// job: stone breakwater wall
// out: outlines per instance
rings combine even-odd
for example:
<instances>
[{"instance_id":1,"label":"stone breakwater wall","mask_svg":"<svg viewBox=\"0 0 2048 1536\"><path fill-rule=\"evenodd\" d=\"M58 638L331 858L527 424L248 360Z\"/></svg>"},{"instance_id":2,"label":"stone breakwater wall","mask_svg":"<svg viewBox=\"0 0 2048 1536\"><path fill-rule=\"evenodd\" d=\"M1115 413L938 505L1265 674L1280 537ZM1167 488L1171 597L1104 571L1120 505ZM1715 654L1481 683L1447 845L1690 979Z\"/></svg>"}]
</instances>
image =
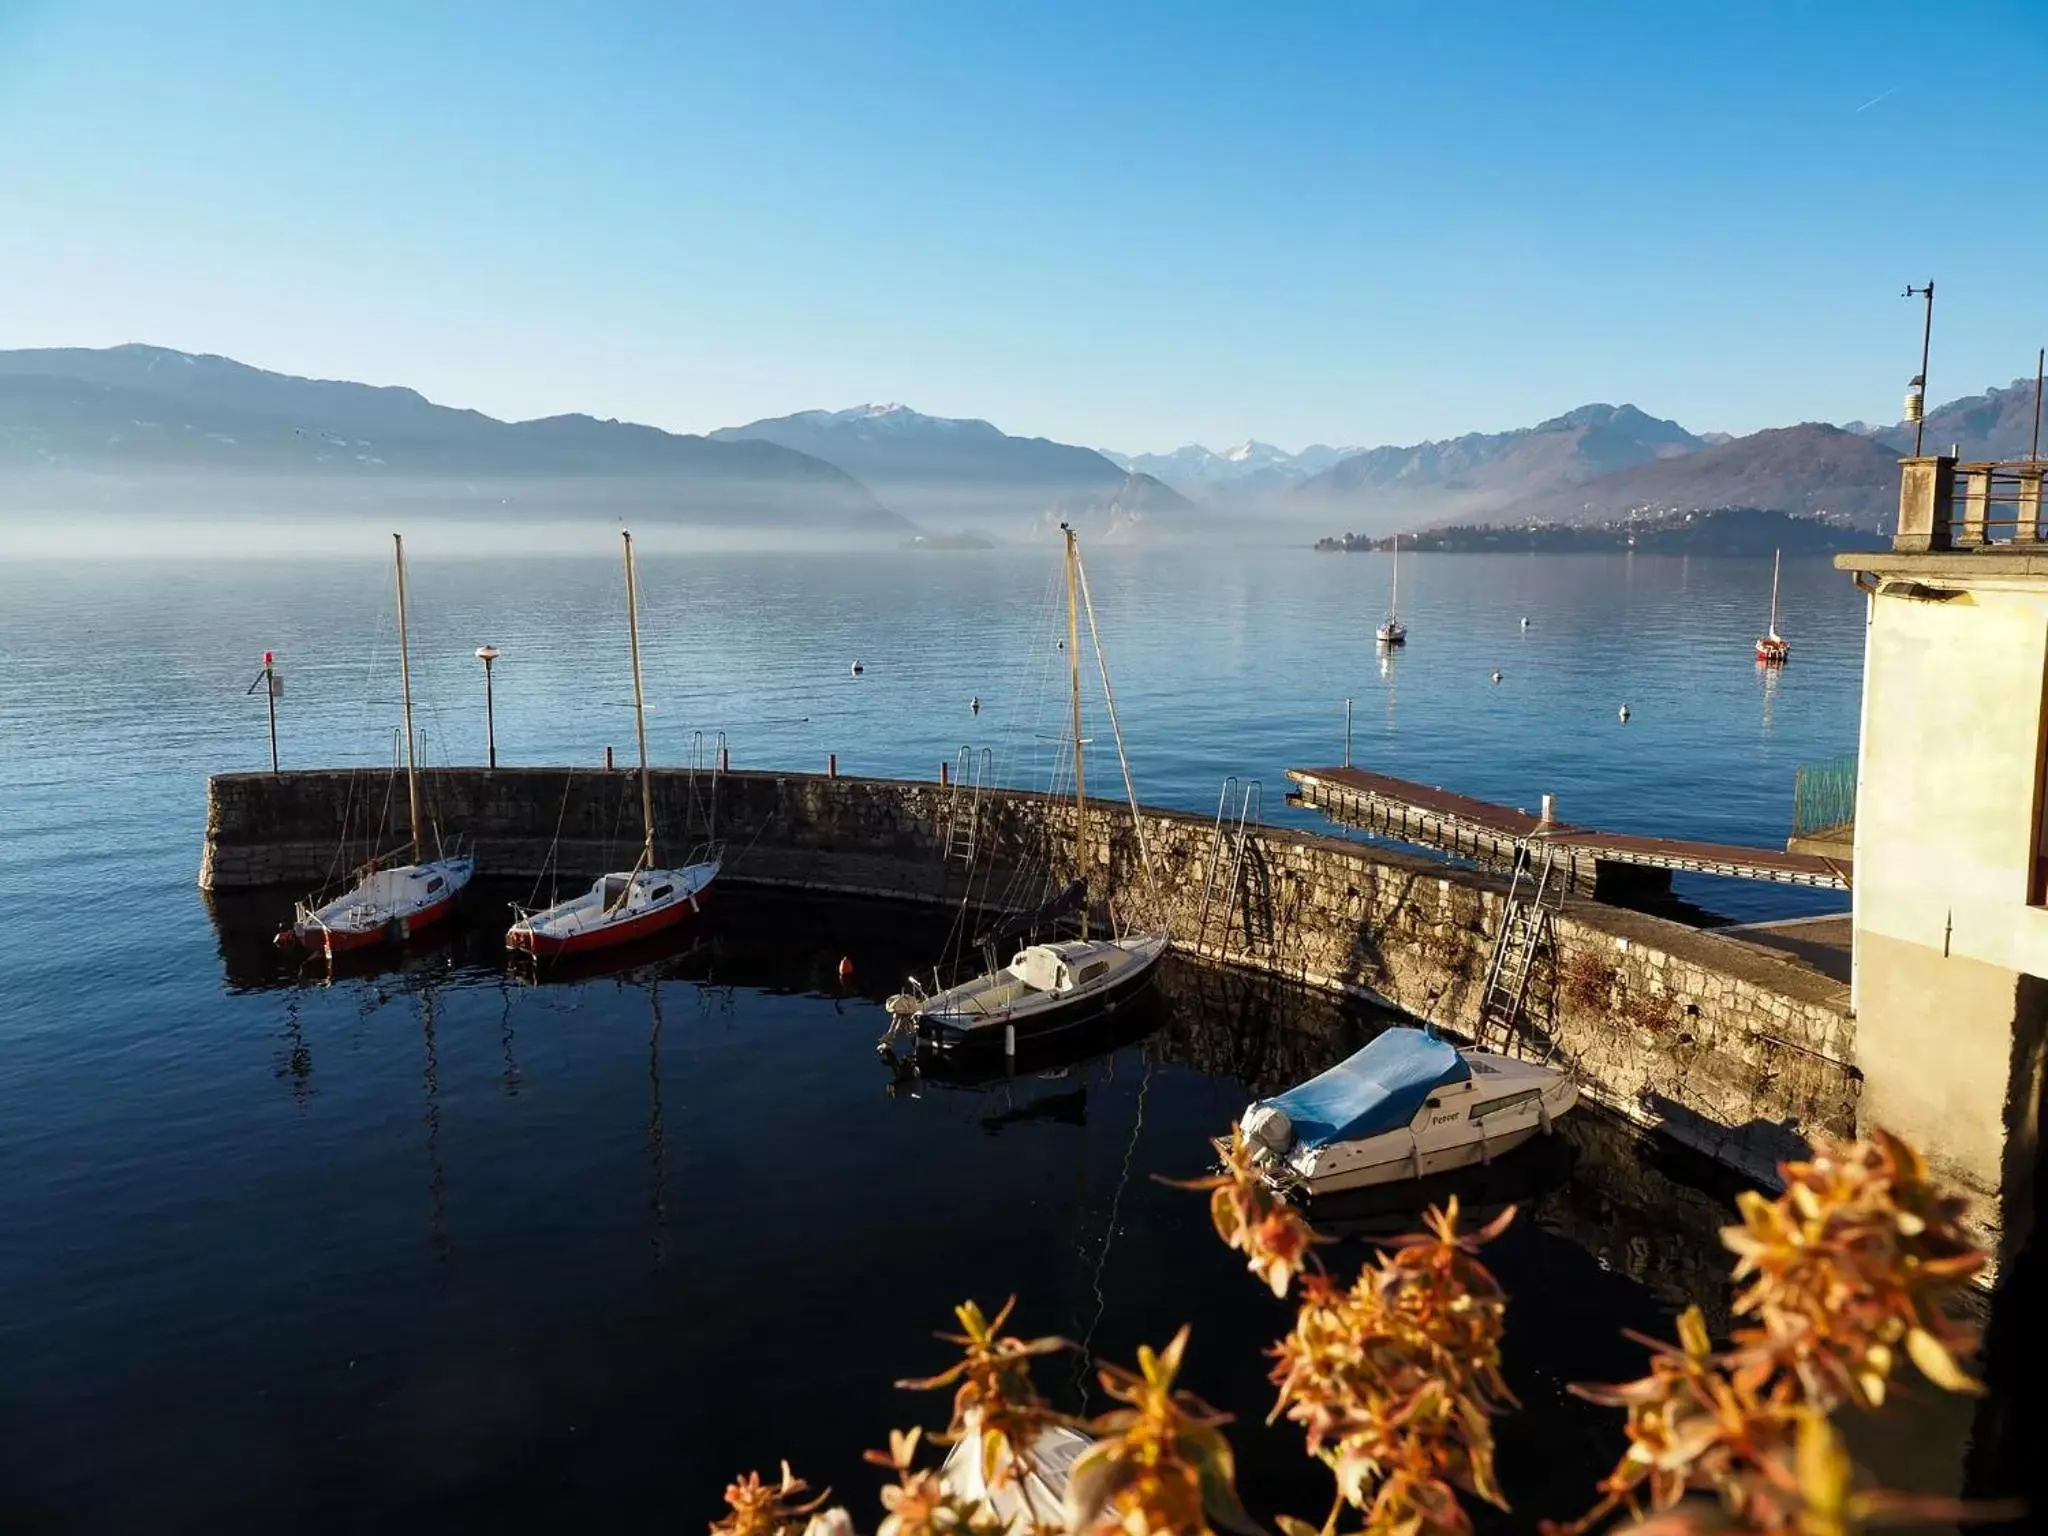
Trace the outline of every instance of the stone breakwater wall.
<instances>
[{"instance_id":1,"label":"stone breakwater wall","mask_svg":"<svg viewBox=\"0 0 2048 1536\"><path fill-rule=\"evenodd\" d=\"M1853 1133L1859 1084L1845 987L1767 951L1636 912L1569 900L1532 978L1524 1027L1573 1066L1587 1095L1761 1180L1814 1133ZM1504 899L1500 879L1336 837L1268 826L1248 839L1235 900L1205 899L1215 847L1210 819L1147 809L1142 846L1128 806L1091 804L1085 870L1094 889L1117 891L1117 915L1130 926L1171 926L1179 948L1314 987L1382 1000L1469 1037ZM974 863L945 858L949 826L971 814L969 799L936 783L758 772L729 772L712 776L658 769L653 788L661 857L676 862L713 827L726 846L727 878L747 883L932 902L1022 905L1074 871L1072 802L1021 791L986 790L973 817ZM406 811L404 786L383 769L215 776L199 883L212 890L284 885L310 890L398 842ZM568 881L631 864L639 843L639 785L636 773L549 769L447 769L422 774L422 804L439 827L472 838L485 876L532 880L553 869Z\"/></svg>"}]
</instances>

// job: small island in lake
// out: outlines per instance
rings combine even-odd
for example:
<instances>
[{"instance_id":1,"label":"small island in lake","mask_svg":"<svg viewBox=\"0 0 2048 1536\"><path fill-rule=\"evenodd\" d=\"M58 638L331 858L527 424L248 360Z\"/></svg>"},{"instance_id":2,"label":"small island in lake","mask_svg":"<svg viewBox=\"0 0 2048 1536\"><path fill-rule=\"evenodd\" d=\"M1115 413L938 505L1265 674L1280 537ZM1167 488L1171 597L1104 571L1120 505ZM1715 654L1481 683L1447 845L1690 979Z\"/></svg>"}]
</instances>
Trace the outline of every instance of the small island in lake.
<instances>
[{"instance_id":1,"label":"small island in lake","mask_svg":"<svg viewBox=\"0 0 2048 1536\"><path fill-rule=\"evenodd\" d=\"M1515 526L1457 525L1400 534L1400 548L1412 552L1477 553L1595 553L1628 552L1717 556L1750 556L1782 551L1789 554L1814 554L1883 548L1887 540L1847 519L1823 515L1794 515L1767 509L1733 507L1709 509L1650 511L1618 521L1583 524L1548 522ZM1314 547L1323 552L1390 551L1395 538L1348 533L1318 540Z\"/></svg>"}]
</instances>

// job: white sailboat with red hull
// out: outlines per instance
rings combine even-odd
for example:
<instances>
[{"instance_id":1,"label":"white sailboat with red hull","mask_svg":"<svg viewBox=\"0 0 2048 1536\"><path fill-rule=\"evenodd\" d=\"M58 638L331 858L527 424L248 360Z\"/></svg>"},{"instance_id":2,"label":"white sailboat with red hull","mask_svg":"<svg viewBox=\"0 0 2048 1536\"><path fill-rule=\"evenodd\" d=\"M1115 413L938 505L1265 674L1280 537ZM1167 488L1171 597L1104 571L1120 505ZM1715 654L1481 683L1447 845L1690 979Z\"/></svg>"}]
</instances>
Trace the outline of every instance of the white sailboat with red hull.
<instances>
[{"instance_id":1,"label":"white sailboat with red hull","mask_svg":"<svg viewBox=\"0 0 2048 1536\"><path fill-rule=\"evenodd\" d=\"M376 860L358 871L352 886L323 904L310 900L298 903L293 924L278 939L330 957L339 953L404 941L446 919L475 872L475 857L457 841L453 852L443 848L436 828L437 857L422 859L421 806L416 760L406 621L406 590L402 535L394 535L410 842L410 862L382 868Z\"/></svg>"},{"instance_id":2,"label":"white sailboat with red hull","mask_svg":"<svg viewBox=\"0 0 2048 1536\"><path fill-rule=\"evenodd\" d=\"M637 622L637 583L631 532L623 534L630 650L632 663L643 821L643 841L640 855L631 871L602 874L587 892L539 911L521 911L506 935L507 948L541 959L567 957L646 939L677 926L699 912L721 868L721 847L715 843L699 848L682 868L655 868L654 821L644 719L644 699Z\"/></svg>"}]
</instances>

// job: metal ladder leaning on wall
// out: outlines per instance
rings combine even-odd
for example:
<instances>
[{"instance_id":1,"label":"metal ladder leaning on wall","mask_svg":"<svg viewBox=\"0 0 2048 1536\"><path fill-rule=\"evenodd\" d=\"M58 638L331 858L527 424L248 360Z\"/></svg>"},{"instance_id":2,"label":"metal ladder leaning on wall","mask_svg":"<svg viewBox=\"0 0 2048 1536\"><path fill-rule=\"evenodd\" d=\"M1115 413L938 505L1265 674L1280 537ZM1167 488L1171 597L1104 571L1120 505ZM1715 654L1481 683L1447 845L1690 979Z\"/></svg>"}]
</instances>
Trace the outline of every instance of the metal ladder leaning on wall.
<instances>
[{"instance_id":1,"label":"metal ladder leaning on wall","mask_svg":"<svg viewBox=\"0 0 2048 1536\"><path fill-rule=\"evenodd\" d=\"M964 744L960 750L948 800L942 847L944 862L957 862L971 870L977 850L983 789L992 775L992 748L975 749Z\"/></svg>"},{"instance_id":2,"label":"metal ladder leaning on wall","mask_svg":"<svg viewBox=\"0 0 2048 1536\"><path fill-rule=\"evenodd\" d=\"M1217 959L1227 958L1230 953L1236 914L1244 882L1249 836L1261 827L1263 814L1263 788L1261 779L1242 781L1233 774L1225 779L1221 788L1196 929L1196 948L1198 953L1210 944L1212 916L1221 918L1221 927L1216 950ZM1246 923L1248 949L1254 937L1249 914ZM1233 819L1233 791L1235 795L1235 814Z\"/></svg>"},{"instance_id":3,"label":"metal ladder leaning on wall","mask_svg":"<svg viewBox=\"0 0 2048 1536\"><path fill-rule=\"evenodd\" d=\"M1476 1037L1479 1047L1493 1049L1496 1033L1502 1053L1515 1052L1520 1044L1519 1029L1537 954L1546 942L1554 943L1553 915L1561 908L1571 871L1569 856L1560 861L1548 839L1539 839L1540 852L1527 838L1517 841L1513 870L1481 997Z\"/></svg>"}]
</instances>

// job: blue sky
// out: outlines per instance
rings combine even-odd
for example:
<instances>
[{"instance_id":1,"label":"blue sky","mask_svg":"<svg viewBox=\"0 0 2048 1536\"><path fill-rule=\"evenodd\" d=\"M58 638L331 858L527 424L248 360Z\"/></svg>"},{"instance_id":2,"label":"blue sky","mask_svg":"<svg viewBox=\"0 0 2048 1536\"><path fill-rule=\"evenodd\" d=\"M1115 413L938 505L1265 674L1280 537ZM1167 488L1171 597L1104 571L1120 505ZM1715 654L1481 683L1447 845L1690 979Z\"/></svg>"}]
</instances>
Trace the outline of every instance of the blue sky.
<instances>
[{"instance_id":1,"label":"blue sky","mask_svg":"<svg viewBox=\"0 0 2048 1536\"><path fill-rule=\"evenodd\" d=\"M1324 6L997 4L340 5L0 0L0 347L153 341L297 372L412 384L433 398L515 417L578 409L695 431L795 409L886 400L1128 451L1242 439L1383 443L1521 425L1587 400L1629 400L1698 429L1747 430L1804 418L1892 417L1917 360L1918 315L1899 290L1932 274L1940 287L1932 394L1943 399L2027 372L2048 330L2048 0L1942 4L1398 3Z\"/></svg>"}]
</instances>

